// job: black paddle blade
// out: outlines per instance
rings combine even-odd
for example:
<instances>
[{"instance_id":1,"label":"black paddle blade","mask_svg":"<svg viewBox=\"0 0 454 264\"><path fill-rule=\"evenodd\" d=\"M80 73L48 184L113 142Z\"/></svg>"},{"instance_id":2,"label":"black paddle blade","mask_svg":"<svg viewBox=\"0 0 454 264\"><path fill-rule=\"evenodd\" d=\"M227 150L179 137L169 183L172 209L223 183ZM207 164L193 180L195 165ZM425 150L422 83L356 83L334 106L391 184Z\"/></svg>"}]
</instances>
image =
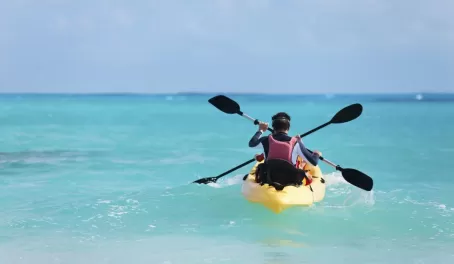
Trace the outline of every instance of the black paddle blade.
<instances>
[{"instance_id":1,"label":"black paddle blade","mask_svg":"<svg viewBox=\"0 0 454 264\"><path fill-rule=\"evenodd\" d=\"M373 179L367 175L355 169L347 168L343 168L339 170L342 172L342 175L346 181L355 186L362 189L367 191L371 191L373 187Z\"/></svg>"},{"instance_id":2,"label":"black paddle blade","mask_svg":"<svg viewBox=\"0 0 454 264\"><path fill-rule=\"evenodd\" d=\"M204 178L194 181L193 183L203 184L214 183L217 181L218 177L207 177L209 178Z\"/></svg>"},{"instance_id":3,"label":"black paddle blade","mask_svg":"<svg viewBox=\"0 0 454 264\"><path fill-rule=\"evenodd\" d=\"M342 109L331 119L331 123L336 123L336 124L348 122L353 120L360 116L363 110L363 108L361 104L357 103L348 106Z\"/></svg>"},{"instance_id":4,"label":"black paddle blade","mask_svg":"<svg viewBox=\"0 0 454 264\"><path fill-rule=\"evenodd\" d=\"M240 113L240 107L238 103L227 97L223 95L217 95L208 100L209 104L210 103L218 109L225 113L230 114L236 114Z\"/></svg>"}]
</instances>

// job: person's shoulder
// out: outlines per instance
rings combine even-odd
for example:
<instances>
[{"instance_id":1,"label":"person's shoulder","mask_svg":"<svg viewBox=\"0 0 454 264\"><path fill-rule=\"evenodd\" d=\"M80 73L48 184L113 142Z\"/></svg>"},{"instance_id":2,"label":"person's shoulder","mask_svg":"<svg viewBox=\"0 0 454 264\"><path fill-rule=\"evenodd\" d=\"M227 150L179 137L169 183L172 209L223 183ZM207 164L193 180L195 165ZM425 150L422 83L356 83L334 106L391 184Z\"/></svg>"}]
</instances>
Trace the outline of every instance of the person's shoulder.
<instances>
[{"instance_id":1,"label":"person's shoulder","mask_svg":"<svg viewBox=\"0 0 454 264\"><path fill-rule=\"evenodd\" d=\"M293 137L287 134L282 134L284 135L281 135L280 139L284 140L285 141L290 141L294 138Z\"/></svg>"},{"instance_id":2,"label":"person's shoulder","mask_svg":"<svg viewBox=\"0 0 454 264\"><path fill-rule=\"evenodd\" d=\"M268 140L269 136L270 135L265 135L261 137L260 140L261 142L266 141Z\"/></svg>"}]
</instances>

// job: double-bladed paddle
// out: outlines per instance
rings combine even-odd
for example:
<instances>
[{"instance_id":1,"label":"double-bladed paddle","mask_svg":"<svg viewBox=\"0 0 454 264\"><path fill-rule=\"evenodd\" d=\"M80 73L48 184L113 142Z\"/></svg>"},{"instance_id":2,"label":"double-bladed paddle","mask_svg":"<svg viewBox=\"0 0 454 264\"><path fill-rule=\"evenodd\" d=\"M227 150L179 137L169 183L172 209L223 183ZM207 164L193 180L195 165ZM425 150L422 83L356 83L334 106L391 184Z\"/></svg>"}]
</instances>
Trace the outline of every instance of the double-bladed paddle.
<instances>
[{"instance_id":1,"label":"double-bladed paddle","mask_svg":"<svg viewBox=\"0 0 454 264\"><path fill-rule=\"evenodd\" d=\"M361 115L363 108L361 104L356 103L348 106L342 109L329 121L301 135L303 137L308 135L330 124L337 124L349 122L355 119ZM256 125L258 125L260 121L249 116L241 111L239 104L235 101L223 95L218 95L208 100L213 106L225 113L230 114L237 114L244 117L252 122ZM273 132L273 129L269 128L267 129L271 132Z\"/></svg>"},{"instance_id":2,"label":"double-bladed paddle","mask_svg":"<svg viewBox=\"0 0 454 264\"><path fill-rule=\"evenodd\" d=\"M342 175L347 182L357 187L368 191L372 190L373 184L373 179L358 170L347 168L343 168L320 156L321 160L332 166L337 170L341 171ZM352 121L361 115L363 109L361 104L352 104L342 109L329 121L301 135L302 138L330 124L338 124ZM219 95L208 100L214 106L223 112L229 114L238 114L250 120L255 124L259 124L259 120L253 118L242 112L238 103L231 99L223 95ZM211 182L215 182L220 178L254 161L256 159L251 159L215 177L204 178L194 181L194 183L207 184ZM274 129L268 128L272 133ZM308 149L311 153L313 152Z\"/></svg>"}]
</instances>

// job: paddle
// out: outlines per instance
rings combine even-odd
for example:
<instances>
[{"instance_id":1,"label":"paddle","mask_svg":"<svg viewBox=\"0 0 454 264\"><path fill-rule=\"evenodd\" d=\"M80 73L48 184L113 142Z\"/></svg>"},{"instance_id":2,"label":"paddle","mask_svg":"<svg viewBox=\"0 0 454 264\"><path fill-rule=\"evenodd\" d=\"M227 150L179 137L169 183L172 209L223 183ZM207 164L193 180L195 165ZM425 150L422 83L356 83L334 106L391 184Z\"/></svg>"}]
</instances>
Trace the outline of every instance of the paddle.
<instances>
[{"instance_id":1,"label":"paddle","mask_svg":"<svg viewBox=\"0 0 454 264\"><path fill-rule=\"evenodd\" d=\"M225 172L215 177L209 177L200 179L193 182L194 183L203 184L214 183L220 178L234 171L251 163L256 159L254 158L252 159L247 161Z\"/></svg>"},{"instance_id":2,"label":"paddle","mask_svg":"<svg viewBox=\"0 0 454 264\"><path fill-rule=\"evenodd\" d=\"M361 104L356 103L348 106L342 109L329 121L301 135L303 137L308 135L318 130L331 124L337 124L349 122L355 119L361 115L363 109ZM211 104L223 112L229 114L237 114L246 118L255 123L255 125L259 125L259 120L253 118L242 112L238 103L231 99L223 95L218 95L208 100ZM269 132L273 132L272 128L268 128Z\"/></svg>"},{"instance_id":3,"label":"paddle","mask_svg":"<svg viewBox=\"0 0 454 264\"><path fill-rule=\"evenodd\" d=\"M365 190L370 191L373 185L373 181L370 177L363 173L354 169L345 169L321 157L319 158L343 173L342 174L345 180L353 185ZM355 119L361 115L362 111L362 104L353 104L342 109L329 121L301 135L302 138L330 124L338 124L348 122ZM228 114L238 114L252 121L257 125L259 121L247 115L242 112L238 103L223 95L219 95L209 99L209 102L218 109ZM206 184L211 182L215 182L220 178L227 174L248 164L253 162L256 159L252 159L239 165L215 177L204 178L196 181L193 183ZM269 131L273 132L272 128L268 128ZM311 153L313 152L308 149Z\"/></svg>"},{"instance_id":4,"label":"paddle","mask_svg":"<svg viewBox=\"0 0 454 264\"><path fill-rule=\"evenodd\" d=\"M342 172L342 175L347 182L359 188L369 191L373 189L373 181L371 177L355 169L347 168L342 168L341 166L337 165L321 156L320 159L321 160L338 170ZM338 124L352 121L361 115L363 109L361 104L352 104L342 109L329 121L312 130L301 135L302 138L330 124ZM247 115L242 112L238 103L231 99L223 95L219 95L209 99L209 102L218 109L228 114L238 114L254 122L255 125L259 124L259 120L253 118ZM272 133L274 129L268 128ZM308 149L308 151L312 153L312 151Z\"/></svg>"}]
</instances>

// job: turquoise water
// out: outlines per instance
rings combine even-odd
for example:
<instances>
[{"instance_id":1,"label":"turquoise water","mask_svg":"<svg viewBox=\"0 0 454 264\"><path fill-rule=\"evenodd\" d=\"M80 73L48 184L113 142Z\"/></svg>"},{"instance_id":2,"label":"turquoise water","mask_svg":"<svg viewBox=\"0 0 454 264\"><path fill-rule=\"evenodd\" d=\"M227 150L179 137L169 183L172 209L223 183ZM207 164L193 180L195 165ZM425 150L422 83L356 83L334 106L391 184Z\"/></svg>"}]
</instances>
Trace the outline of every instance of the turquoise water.
<instances>
[{"instance_id":1,"label":"turquoise water","mask_svg":"<svg viewBox=\"0 0 454 264\"><path fill-rule=\"evenodd\" d=\"M215 176L251 158L260 150L247 148L247 143L257 127L238 115L225 115L207 103L208 95L118 96L2 95L0 103L0 263L277 263L454 263L454 178L451 173L454 156L454 100L444 95L415 100L413 95L379 96L313 96L289 97L232 95L241 105L243 112L265 121L277 111L288 111L292 117L292 134L303 133L329 120L333 114L348 104L359 102L365 107L363 113L358 119L346 124L331 125L303 139L309 148L321 150L324 157L344 167L356 168L370 175L376 181L373 192L362 191L344 182L341 175L325 164L320 163L328 185L325 200L310 208L294 208L277 215L259 205L248 203L241 195L241 178L250 168L245 167L228 175L213 186L188 184L198 178Z\"/></svg>"}]
</instances>

